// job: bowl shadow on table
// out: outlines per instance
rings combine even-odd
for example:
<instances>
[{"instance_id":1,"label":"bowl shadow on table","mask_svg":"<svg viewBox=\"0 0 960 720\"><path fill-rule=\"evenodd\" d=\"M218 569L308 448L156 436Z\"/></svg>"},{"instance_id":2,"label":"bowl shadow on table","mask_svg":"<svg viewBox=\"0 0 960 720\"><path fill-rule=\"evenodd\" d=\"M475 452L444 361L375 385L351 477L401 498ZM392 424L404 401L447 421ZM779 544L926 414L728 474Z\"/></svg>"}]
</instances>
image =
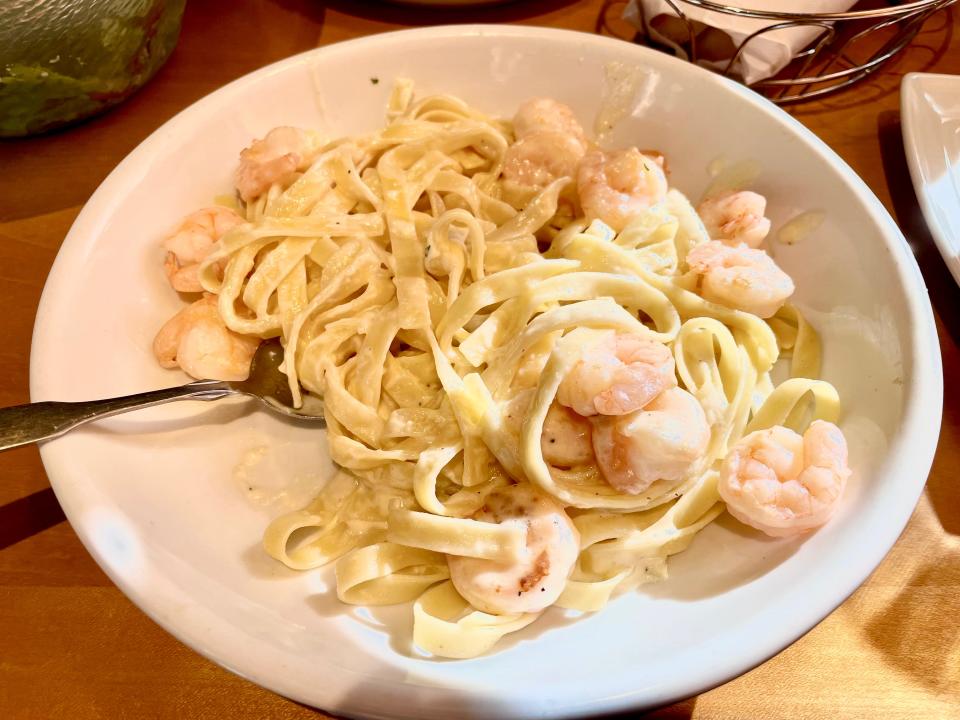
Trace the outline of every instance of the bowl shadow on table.
<instances>
[{"instance_id":1,"label":"bowl shadow on table","mask_svg":"<svg viewBox=\"0 0 960 720\"><path fill-rule=\"evenodd\" d=\"M505 0L487 5L467 6L435 6L417 5L413 2L372 0L328 0L321 5L342 14L394 25L409 26L438 25L468 23L503 23L523 20L576 4L580 0ZM281 3L288 0L274 0Z\"/></svg>"},{"instance_id":2,"label":"bowl shadow on table","mask_svg":"<svg viewBox=\"0 0 960 720\"><path fill-rule=\"evenodd\" d=\"M914 191L905 157L899 113L887 110L878 116L878 133L884 171L892 202L894 215L914 254L928 289L930 300L944 328L955 346L960 346L960 289L942 258L926 224ZM926 490L943 529L954 535L960 535L960 516L955 511L960 499L955 485L948 483L948 478L952 478L953 472L932 473ZM949 373L944 376L944 397L950 397L958 392L956 381ZM945 409L945 429L950 427L948 415L951 411L949 404Z\"/></svg>"},{"instance_id":3,"label":"bowl shadow on table","mask_svg":"<svg viewBox=\"0 0 960 720\"><path fill-rule=\"evenodd\" d=\"M949 602L960 587L960 546L953 544L916 571L900 590L894 599L866 625L865 636L888 663L937 695L943 695L944 699L960 690L960 625L950 618L930 621L937 607Z\"/></svg>"},{"instance_id":4,"label":"bowl shadow on table","mask_svg":"<svg viewBox=\"0 0 960 720\"><path fill-rule=\"evenodd\" d=\"M53 489L49 487L0 506L0 550L27 539L66 520L65 515L55 496Z\"/></svg>"},{"instance_id":5,"label":"bowl shadow on table","mask_svg":"<svg viewBox=\"0 0 960 720\"><path fill-rule=\"evenodd\" d=\"M940 455L935 458L933 468L927 482L926 491L928 497L944 532L960 538L960 487L955 480L955 471L950 467L948 458L942 461L942 470Z\"/></svg>"},{"instance_id":6,"label":"bowl shadow on table","mask_svg":"<svg viewBox=\"0 0 960 720\"><path fill-rule=\"evenodd\" d=\"M630 710L600 715L587 716L584 720L690 720L694 715L698 699L694 697L658 708L641 712Z\"/></svg>"},{"instance_id":7,"label":"bowl shadow on table","mask_svg":"<svg viewBox=\"0 0 960 720\"><path fill-rule=\"evenodd\" d=\"M450 720L468 720L479 717L504 717L515 716L517 709L506 704L493 695L487 695L483 700L482 709L473 713L468 702L457 702L455 706L449 701L439 707ZM369 707L371 699L382 695L384 687L380 683L359 679L338 701L339 706L359 708ZM366 717L379 718L394 717L393 713L387 716L379 703L368 715L357 714L352 716L340 715L324 709L316 709L302 703L296 702L302 707L318 712L318 718L330 717L336 720L348 720L352 718ZM398 706L395 717L408 718L413 717L410 707ZM417 684L416 680L408 676L401 681L405 684ZM422 705L418 706L425 712L430 711ZM362 708L354 712L363 713Z\"/></svg>"}]
</instances>

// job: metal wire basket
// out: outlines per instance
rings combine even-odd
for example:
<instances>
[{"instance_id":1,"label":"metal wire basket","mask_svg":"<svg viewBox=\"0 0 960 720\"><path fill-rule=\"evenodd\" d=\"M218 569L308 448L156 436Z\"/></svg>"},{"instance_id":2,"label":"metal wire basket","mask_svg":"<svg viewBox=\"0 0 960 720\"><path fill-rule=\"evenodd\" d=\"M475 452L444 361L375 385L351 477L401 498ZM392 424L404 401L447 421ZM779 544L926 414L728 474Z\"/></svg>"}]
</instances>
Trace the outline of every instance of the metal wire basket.
<instances>
[{"instance_id":1,"label":"metal wire basket","mask_svg":"<svg viewBox=\"0 0 960 720\"><path fill-rule=\"evenodd\" d=\"M908 45L931 15L954 4L958 0L923 0L885 4L867 9L827 13L780 12L744 8L711 0L664 0L686 31L686 38L671 48L696 63L703 61L698 35L705 26L690 18L687 13L692 8L769 22L742 39L739 44L731 47L732 55L718 62L715 57L710 64L723 75L736 78L741 60L750 44L766 34L791 28L804 27L817 29L813 40L784 68L772 77L757 80L746 84L779 104L800 102L835 92L869 76ZM654 35L642 1L637 1L642 28L648 43Z\"/></svg>"}]
</instances>

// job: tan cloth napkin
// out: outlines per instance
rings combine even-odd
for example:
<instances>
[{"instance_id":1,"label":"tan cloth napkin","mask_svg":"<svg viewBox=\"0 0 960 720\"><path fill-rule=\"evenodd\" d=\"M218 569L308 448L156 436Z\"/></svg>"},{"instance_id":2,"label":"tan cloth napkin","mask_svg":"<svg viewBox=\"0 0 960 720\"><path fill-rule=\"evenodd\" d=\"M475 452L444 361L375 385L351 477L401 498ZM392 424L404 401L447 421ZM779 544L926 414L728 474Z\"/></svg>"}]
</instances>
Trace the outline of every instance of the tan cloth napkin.
<instances>
[{"instance_id":1,"label":"tan cloth napkin","mask_svg":"<svg viewBox=\"0 0 960 720\"><path fill-rule=\"evenodd\" d=\"M699 64L719 70L723 70L741 42L753 32L776 23L775 21L739 17L700 8L677 1L677 5L695 25ZM773 31L757 37L749 42L734 67L735 74L748 84L773 76L824 31L820 26L801 26ZM640 11L641 4L646 15L652 39L672 48L678 56L689 59L681 46L687 43L688 33L686 26L665 0L631 0L624 12L624 17L642 31L643 27ZM843 12L853 6L856 0L721 0L729 4L748 9L791 12Z\"/></svg>"}]
</instances>

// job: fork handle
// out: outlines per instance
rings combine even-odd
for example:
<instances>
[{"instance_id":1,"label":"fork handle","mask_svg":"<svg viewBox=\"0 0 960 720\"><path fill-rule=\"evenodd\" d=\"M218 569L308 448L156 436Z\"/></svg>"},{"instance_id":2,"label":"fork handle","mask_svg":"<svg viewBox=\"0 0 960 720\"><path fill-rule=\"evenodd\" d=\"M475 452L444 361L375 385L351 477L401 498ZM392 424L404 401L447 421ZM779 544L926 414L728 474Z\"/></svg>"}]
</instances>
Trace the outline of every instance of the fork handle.
<instances>
[{"instance_id":1,"label":"fork handle","mask_svg":"<svg viewBox=\"0 0 960 720\"><path fill-rule=\"evenodd\" d=\"M173 401L190 399L207 401L219 399L236 392L226 382L211 380L202 380L179 386L108 399L77 402L45 401L4 408L0 408L0 452L27 444L57 437L82 424L130 411L164 404Z\"/></svg>"}]
</instances>

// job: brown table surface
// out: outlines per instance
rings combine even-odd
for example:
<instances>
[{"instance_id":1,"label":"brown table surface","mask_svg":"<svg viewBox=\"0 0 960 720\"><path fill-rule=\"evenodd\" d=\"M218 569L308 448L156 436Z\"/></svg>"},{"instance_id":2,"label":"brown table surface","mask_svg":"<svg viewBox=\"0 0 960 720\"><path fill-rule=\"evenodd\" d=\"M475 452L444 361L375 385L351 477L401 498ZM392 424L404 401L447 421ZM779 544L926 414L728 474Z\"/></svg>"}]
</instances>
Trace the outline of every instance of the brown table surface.
<instances>
[{"instance_id":1,"label":"brown table surface","mask_svg":"<svg viewBox=\"0 0 960 720\"><path fill-rule=\"evenodd\" d=\"M899 80L908 69L960 74L960 15L933 17L910 49L874 79L838 96L790 110L848 161L895 216L919 258L938 317L945 378L945 408L938 452L924 493L902 537L878 569L852 597L801 640L753 671L705 694L651 714L658 718L960 718L960 447L960 297L924 225L909 181L899 130ZM28 402L28 360L32 326L41 290L59 245L82 206L109 171L145 137L176 112L225 83L263 65L304 50L350 38L405 27L456 22L512 22L594 31L605 8L600 1L534 1L474 10L413 9L368 2L293 0L192 0L187 10L180 44L168 64L145 89L113 112L66 132L35 139L0 143L0 308L0 406ZM0 718L303 718L324 716L260 688L203 659L152 622L116 589L85 551L59 509L34 446L0 454ZM619 7L606 8L615 25Z\"/></svg>"}]
</instances>

